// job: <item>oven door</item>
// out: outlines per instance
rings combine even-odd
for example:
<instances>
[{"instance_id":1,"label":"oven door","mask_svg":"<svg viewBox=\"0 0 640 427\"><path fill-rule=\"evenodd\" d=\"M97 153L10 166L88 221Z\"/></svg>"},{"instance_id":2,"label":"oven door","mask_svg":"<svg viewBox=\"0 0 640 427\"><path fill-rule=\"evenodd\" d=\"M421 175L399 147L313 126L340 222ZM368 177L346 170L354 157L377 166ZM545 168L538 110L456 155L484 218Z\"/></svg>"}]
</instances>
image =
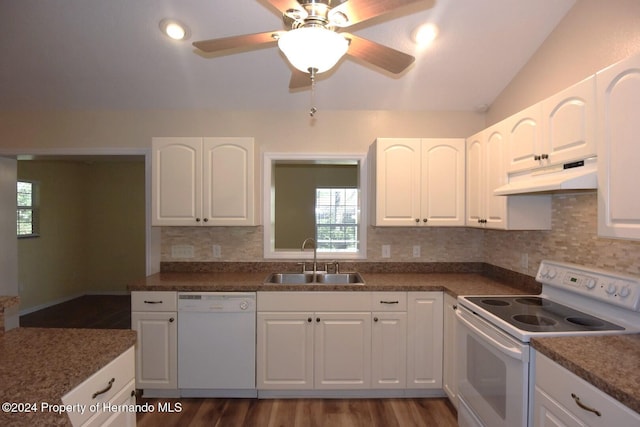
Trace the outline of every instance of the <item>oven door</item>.
<instances>
[{"instance_id":1,"label":"oven door","mask_svg":"<svg viewBox=\"0 0 640 427\"><path fill-rule=\"evenodd\" d=\"M528 418L529 354L529 346L505 334L459 304L456 313L459 322L457 330L458 377L458 392L462 410L458 420L460 427L471 426L498 427L527 426Z\"/></svg>"}]
</instances>

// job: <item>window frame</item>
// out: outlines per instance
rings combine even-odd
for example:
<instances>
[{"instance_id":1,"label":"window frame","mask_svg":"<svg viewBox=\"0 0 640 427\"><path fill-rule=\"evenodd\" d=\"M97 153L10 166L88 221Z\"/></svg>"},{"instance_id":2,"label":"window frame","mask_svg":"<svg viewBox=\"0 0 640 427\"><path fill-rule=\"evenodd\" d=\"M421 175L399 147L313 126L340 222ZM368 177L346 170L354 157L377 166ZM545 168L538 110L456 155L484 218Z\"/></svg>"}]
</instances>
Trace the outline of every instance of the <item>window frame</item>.
<instances>
[{"instance_id":1,"label":"window frame","mask_svg":"<svg viewBox=\"0 0 640 427\"><path fill-rule=\"evenodd\" d=\"M39 237L40 235L39 195L40 182L38 181L26 179L18 179L16 182L16 234L17 238L28 238ZM26 183L31 184L31 205L19 205L18 198L19 193L17 188L20 183ZM31 210L31 233L25 234L20 234L18 223L19 219L19 212Z\"/></svg>"}]
</instances>

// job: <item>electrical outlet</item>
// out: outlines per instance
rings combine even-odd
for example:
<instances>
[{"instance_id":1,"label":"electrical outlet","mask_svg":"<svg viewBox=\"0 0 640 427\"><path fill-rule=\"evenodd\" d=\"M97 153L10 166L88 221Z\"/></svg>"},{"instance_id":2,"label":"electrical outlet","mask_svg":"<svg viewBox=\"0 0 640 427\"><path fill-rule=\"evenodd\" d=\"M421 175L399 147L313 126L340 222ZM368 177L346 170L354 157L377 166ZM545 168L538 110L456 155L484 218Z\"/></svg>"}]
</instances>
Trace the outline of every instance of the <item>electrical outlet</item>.
<instances>
[{"instance_id":1,"label":"electrical outlet","mask_svg":"<svg viewBox=\"0 0 640 427\"><path fill-rule=\"evenodd\" d=\"M413 257L415 258L419 258L421 255L421 246L419 245L414 245L413 248Z\"/></svg>"},{"instance_id":2,"label":"electrical outlet","mask_svg":"<svg viewBox=\"0 0 640 427\"><path fill-rule=\"evenodd\" d=\"M194 258L194 247L191 245L171 245L171 257L177 259L183 259Z\"/></svg>"},{"instance_id":3,"label":"electrical outlet","mask_svg":"<svg viewBox=\"0 0 640 427\"><path fill-rule=\"evenodd\" d=\"M528 254L526 253L522 253L521 256L521 260L520 265L521 263L521 267L524 271L528 270Z\"/></svg>"},{"instance_id":4,"label":"electrical outlet","mask_svg":"<svg viewBox=\"0 0 640 427\"><path fill-rule=\"evenodd\" d=\"M390 249L390 245L382 245L382 258L390 258L391 256Z\"/></svg>"},{"instance_id":5,"label":"electrical outlet","mask_svg":"<svg viewBox=\"0 0 640 427\"><path fill-rule=\"evenodd\" d=\"M213 244L215 245L212 245L212 254L213 258L221 258L221 246L217 244Z\"/></svg>"}]
</instances>

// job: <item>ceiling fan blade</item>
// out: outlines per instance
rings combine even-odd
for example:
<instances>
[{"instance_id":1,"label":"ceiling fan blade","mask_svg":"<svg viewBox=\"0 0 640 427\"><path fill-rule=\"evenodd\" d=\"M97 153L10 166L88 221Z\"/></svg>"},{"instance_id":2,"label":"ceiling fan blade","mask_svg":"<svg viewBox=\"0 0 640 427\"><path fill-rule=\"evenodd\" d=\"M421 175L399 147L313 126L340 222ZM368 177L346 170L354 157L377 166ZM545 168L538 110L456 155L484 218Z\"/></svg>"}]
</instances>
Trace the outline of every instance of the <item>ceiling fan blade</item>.
<instances>
[{"instance_id":1,"label":"ceiling fan blade","mask_svg":"<svg viewBox=\"0 0 640 427\"><path fill-rule=\"evenodd\" d=\"M415 57L386 46L377 43L367 39L362 38L346 33L340 33L350 40L350 44L347 53L349 55L367 62L395 74L399 74L412 64L415 60Z\"/></svg>"},{"instance_id":2,"label":"ceiling fan blade","mask_svg":"<svg viewBox=\"0 0 640 427\"><path fill-rule=\"evenodd\" d=\"M309 73L306 73L296 69L293 69L289 85L289 89L297 89L306 87L311 86L311 78Z\"/></svg>"},{"instance_id":3,"label":"ceiling fan blade","mask_svg":"<svg viewBox=\"0 0 640 427\"><path fill-rule=\"evenodd\" d=\"M339 13L345 15L349 19L345 23L338 26L346 27L375 17L391 11L395 9L421 0L349 0L331 9L329 16ZM339 22L339 20L334 21Z\"/></svg>"},{"instance_id":4,"label":"ceiling fan blade","mask_svg":"<svg viewBox=\"0 0 640 427\"><path fill-rule=\"evenodd\" d=\"M307 16L306 10L302 7L298 1L294 0L265 0L278 10L284 14L291 10L295 10L299 12L301 19Z\"/></svg>"},{"instance_id":5,"label":"ceiling fan blade","mask_svg":"<svg viewBox=\"0 0 640 427\"><path fill-rule=\"evenodd\" d=\"M259 33L236 36L193 42L193 46L207 53L219 52L243 47L258 46L264 44L273 43L277 43L277 36L284 31L271 31L269 32Z\"/></svg>"}]
</instances>

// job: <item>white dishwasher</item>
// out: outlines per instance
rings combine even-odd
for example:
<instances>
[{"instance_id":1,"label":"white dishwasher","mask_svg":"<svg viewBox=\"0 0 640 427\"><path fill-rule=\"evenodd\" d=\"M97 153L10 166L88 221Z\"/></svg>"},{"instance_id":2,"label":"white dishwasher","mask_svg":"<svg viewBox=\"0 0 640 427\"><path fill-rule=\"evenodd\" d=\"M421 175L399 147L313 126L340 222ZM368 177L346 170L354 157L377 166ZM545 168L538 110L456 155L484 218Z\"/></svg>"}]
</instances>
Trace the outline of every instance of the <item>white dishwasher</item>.
<instances>
[{"instance_id":1,"label":"white dishwasher","mask_svg":"<svg viewBox=\"0 0 640 427\"><path fill-rule=\"evenodd\" d=\"M178 297L178 386L182 397L256 397L255 370L256 314L256 294L240 292L225 293L219 292L179 292Z\"/></svg>"}]
</instances>

